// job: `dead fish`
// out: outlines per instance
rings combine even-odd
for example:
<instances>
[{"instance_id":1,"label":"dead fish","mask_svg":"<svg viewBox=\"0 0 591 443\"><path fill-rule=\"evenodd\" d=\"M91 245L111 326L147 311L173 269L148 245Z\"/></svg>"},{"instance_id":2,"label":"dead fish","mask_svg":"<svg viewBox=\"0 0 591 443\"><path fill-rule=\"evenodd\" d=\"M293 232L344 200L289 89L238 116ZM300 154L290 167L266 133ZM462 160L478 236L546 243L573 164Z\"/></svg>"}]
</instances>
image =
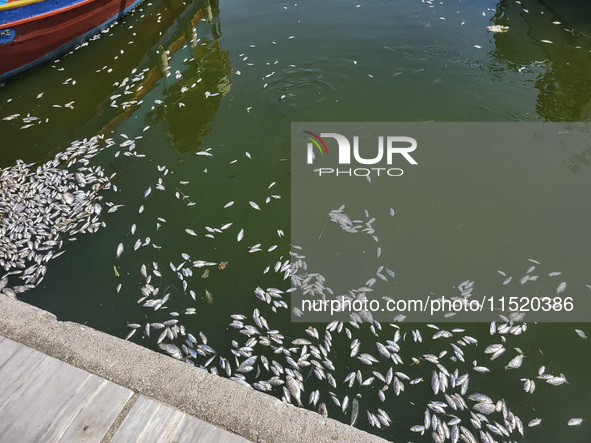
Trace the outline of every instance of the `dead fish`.
<instances>
[{"instance_id":1,"label":"dead fish","mask_svg":"<svg viewBox=\"0 0 591 443\"><path fill-rule=\"evenodd\" d=\"M296 401L299 407L303 407L303 405L301 401L301 391L299 383L291 376L289 374L286 378L286 384L290 394Z\"/></svg>"},{"instance_id":2,"label":"dead fish","mask_svg":"<svg viewBox=\"0 0 591 443\"><path fill-rule=\"evenodd\" d=\"M117 248L116 258L119 258L123 252L124 251L124 247L123 243L120 243Z\"/></svg>"},{"instance_id":3,"label":"dead fish","mask_svg":"<svg viewBox=\"0 0 591 443\"><path fill-rule=\"evenodd\" d=\"M585 333L584 331L577 329L575 329L575 331L581 338L586 339L588 338Z\"/></svg>"},{"instance_id":4,"label":"dead fish","mask_svg":"<svg viewBox=\"0 0 591 443\"><path fill-rule=\"evenodd\" d=\"M558 295L563 292L565 291L567 284L566 282L561 282L557 288L556 291L556 295Z\"/></svg>"},{"instance_id":5,"label":"dead fish","mask_svg":"<svg viewBox=\"0 0 591 443\"><path fill-rule=\"evenodd\" d=\"M260 208L257 203L253 202L254 201L249 201L250 206L257 210L260 210Z\"/></svg>"},{"instance_id":6,"label":"dead fish","mask_svg":"<svg viewBox=\"0 0 591 443\"><path fill-rule=\"evenodd\" d=\"M489 25L491 26L487 26L487 29L492 32L495 33L503 33L508 31L509 29L509 27L508 26L496 25Z\"/></svg>"},{"instance_id":7,"label":"dead fish","mask_svg":"<svg viewBox=\"0 0 591 443\"><path fill-rule=\"evenodd\" d=\"M160 349L161 349L173 357L177 359L182 360L183 358L181 350L176 346L172 344L165 343L160 343L159 345Z\"/></svg>"},{"instance_id":8,"label":"dead fish","mask_svg":"<svg viewBox=\"0 0 591 443\"><path fill-rule=\"evenodd\" d=\"M536 418L534 419L533 419L528 423L528 427L533 427L539 425L542 421L542 419Z\"/></svg>"},{"instance_id":9,"label":"dead fish","mask_svg":"<svg viewBox=\"0 0 591 443\"><path fill-rule=\"evenodd\" d=\"M357 398L354 398L352 402L352 410L350 422L350 425L353 426L355 425L358 418L359 412L359 404Z\"/></svg>"},{"instance_id":10,"label":"dead fish","mask_svg":"<svg viewBox=\"0 0 591 443\"><path fill-rule=\"evenodd\" d=\"M211 293L206 289L205 290L205 296L208 303L211 304L213 303L213 297Z\"/></svg>"},{"instance_id":11,"label":"dead fish","mask_svg":"<svg viewBox=\"0 0 591 443\"><path fill-rule=\"evenodd\" d=\"M572 418L568 421L567 425L570 426L576 426L580 425L583 421L583 419L581 418Z\"/></svg>"},{"instance_id":12,"label":"dead fish","mask_svg":"<svg viewBox=\"0 0 591 443\"><path fill-rule=\"evenodd\" d=\"M319 405L318 412L322 417L326 418L328 417L328 413L327 408L325 403L322 403Z\"/></svg>"},{"instance_id":13,"label":"dead fish","mask_svg":"<svg viewBox=\"0 0 591 443\"><path fill-rule=\"evenodd\" d=\"M495 412L496 408L494 404L490 403L478 403L473 406L474 410L485 415L489 415Z\"/></svg>"},{"instance_id":14,"label":"dead fish","mask_svg":"<svg viewBox=\"0 0 591 443\"><path fill-rule=\"evenodd\" d=\"M523 354L519 354L510 361L505 367L506 370L516 369L520 367L521 367L523 360L524 355Z\"/></svg>"}]
</instances>

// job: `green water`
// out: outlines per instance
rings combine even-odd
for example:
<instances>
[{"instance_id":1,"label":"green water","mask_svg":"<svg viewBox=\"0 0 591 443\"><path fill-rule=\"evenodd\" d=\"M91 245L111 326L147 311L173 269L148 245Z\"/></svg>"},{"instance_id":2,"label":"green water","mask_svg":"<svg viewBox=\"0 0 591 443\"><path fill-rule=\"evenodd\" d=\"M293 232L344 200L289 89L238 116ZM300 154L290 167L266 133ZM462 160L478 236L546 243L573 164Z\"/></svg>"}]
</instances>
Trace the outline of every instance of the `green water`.
<instances>
[{"instance_id":1,"label":"green water","mask_svg":"<svg viewBox=\"0 0 591 443\"><path fill-rule=\"evenodd\" d=\"M272 269L276 262L289 259L290 205L290 123L296 121L591 121L591 10L586 2L553 3L541 1L424 2L417 0L354 2L189 2L169 1L147 2L95 40L55 62L6 82L0 89L1 168L13 165L18 158L30 162L45 162L77 140L100 134L116 142L92 160L115 175L116 189L103 192L105 201L125 205L115 213L102 213L106 227L93 235L81 235L65 247L66 253L51 262L42 284L19 298L56 314L60 320L73 320L124 338L129 331L126 324L169 320L171 310L180 312L180 322L195 336L202 330L217 353L229 358L232 339L243 344L246 337L228 328L231 313L251 316L255 307L290 341L304 335L305 324L290 324L286 309L273 313L252 294L256 286L287 289L287 283ZM478 281L491 277L471 259L475 255L491 269L509 268L516 273L526 270L530 257L570 277L569 286L590 284L589 205L584 189L591 189L591 142L538 156L546 172L533 174L522 157L523 187L506 191L510 216L499 223L494 206L458 217L465 205L498 198L494 183L473 193L463 190L461 200L444 193L429 196L430 204L447 204L447 225L431 226L423 244L410 244L401 233L400 258L394 271L428 290L430 282L446 281L449 288L467 278ZM481 343L466 348L464 373L474 360L491 368L492 374L471 374L470 392L480 391L505 401L525 424L536 416L544 419L540 426L528 429L522 441L589 441L591 355L588 342L574 334L575 327L591 333L588 324L529 324L527 333L508 339L506 355L491 363L481 349L500 340L489 336L488 325L444 325L448 329L461 326ZM424 344L406 343L401 354L406 364L398 369L425 381L379 403L376 387L361 388L359 427L394 441L430 441L408 430L413 425L422 423L425 404L434 398L428 385L431 372L425 362L411 367L411 358L450 349L446 342L431 340L428 326L413 324L404 329L420 328ZM311 390L334 391L339 397L356 395L341 383L350 370L362 370L366 379L374 369L385 373L389 365L363 366L349 358L349 339L335 333L332 355L338 389L310 379L306 385L304 405ZM172 294L166 308L155 312L137 303L144 280L139 267L158 262L163 278L152 277L152 285ZM201 279L202 267L186 280L198 296L194 302L168 264L184 262L181 253L216 263L229 262L225 270L211 266L209 277ZM420 231L424 218L434 213L409 197L401 202L400 229L406 232ZM364 411L380 407L389 413L394 425L382 431L369 427ZM563 372L570 383L555 388L534 377L542 364L556 376ZM521 372L503 370L515 346L527 354ZM425 190L443 183L442 189L461 188L462 176L443 174ZM455 244L447 234L463 223L470 229L463 244ZM157 331L148 339L139 330L130 340L157 350ZM575 191L569 199L551 194L553 182L565 183ZM356 334L375 356L374 338L365 326ZM138 136L135 151L145 157L127 157L121 143ZM330 417L349 422L325 393ZM536 379L535 394L523 393L521 377ZM169 77L165 77L158 47L168 51ZM230 222L232 226L208 239L206 227L219 228ZM495 34L486 29L491 24L509 26L508 32ZM586 419L580 427L565 426L572 416ZM134 251L134 242L148 238L151 244ZM392 338L393 329L385 325L381 342ZM249 253L247 246L262 243L262 252ZM116 260L117 244L124 243L125 252ZM197 315L183 315L186 307L196 307ZM212 305L205 300L205 288L214 296ZM467 174L477 160L465 159ZM27 128L23 117L39 117ZM509 242L502 235L510 231L517 240ZM326 235L333 235L337 225L329 224ZM195 154L209 148L213 157ZM245 233L243 241L235 241L241 228ZM262 210L253 210L248 201L256 202ZM166 190L155 189L160 177ZM186 234L187 227L199 234L195 237Z\"/></svg>"}]
</instances>

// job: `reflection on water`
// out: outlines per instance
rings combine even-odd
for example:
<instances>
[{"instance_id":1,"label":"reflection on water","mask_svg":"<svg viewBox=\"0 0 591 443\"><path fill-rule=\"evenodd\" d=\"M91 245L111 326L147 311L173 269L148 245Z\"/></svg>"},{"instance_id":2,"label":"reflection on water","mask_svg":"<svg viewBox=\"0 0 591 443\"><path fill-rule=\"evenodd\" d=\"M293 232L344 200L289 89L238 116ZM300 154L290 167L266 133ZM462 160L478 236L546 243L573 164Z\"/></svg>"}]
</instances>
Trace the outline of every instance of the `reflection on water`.
<instances>
[{"instance_id":1,"label":"reflection on water","mask_svg":"<svg viewBox=\"0 0 591 443\"><path fill-rule=\"evenodd\" d=\"M149 2L90 42L52 64L7 81L0 92L3 98L2 116L19 115L16 119L2 122L2 134L15 142L3 157L1 165L11 165L17 158L34 161L45 156L49 158L74 140L93 134L108 134L116 129L121 122L137 111L145 100L152 100L156 109L162 103L165 110L157 110L154 119L168 121L170 138L176 142L181 150L196 149L194 141L207 132L222 97L229 89L230 64L227 53L220 48L221 27L217 2L200 1L164 0L153 4ZM178 98L185 93L184 87L190 89L189 98L193 105L208 112L198 113L198 121L190 117L191 112L179 112L178 108L187 105ZM157 66L159 47L166 51L172 76L164 80ZM35 118L34 124L27 126L27 118ZM92 50L85 50L87 45L92 45ZM145 113L145 107L138 112ZM188 127L194 133L188 134Z\"/></svg>"},{"instance_id":2,"label":"reflection on water","mask_svg":"<svg viewBox=\"0 0 591 443\"><path fill-rule=\"evenodd\" d=\"M166 82L166 89L163 93L163 104L147 115L149 120L165 124L171 145L182 152L198 150L201 146L203 137L211 131L211 124L223 98L230 90L230 82L228 78L231 68L228 52L221 49L221 26L218 7L210 4L204 9L182 26L186 33L169 46L168 54L170 59L169 65L172 72ZM187 112L188 109L198 109L199 113ZM181 47L190 51L180 51ZM188 49L185 43L190 44Z\"/></svg>"},{"instance_id":3,"label":"reflection on water","mask_svg":"<svg viewBox=\"0 0 591 443\"><path fill-rule=\"evenodd\" d=\"M96 39L54 63L10 80L0 90L0 133L4 139L0 167L11 166L20 158L37 163L63 151L73 141L103 134L108 146L92 160L109 174L118 172L103 198L121 206L115 213L101 212L107 227L68 244L65 253L50 263L44 283L21 298L55 313L59 318L81 322L124 338L130 332L127 323L156 324L175 318L197 338L201 330L218 353L234 363L232 342L252 345L250 338L229 327L230 315L244 315L251 324L262 316L285 337L285 349L298 336L310 337L299 325L290 325L286 311L264 304L253 294L256 287L287 289L279 269L288 258L290 196L289 131L291 121L424 121L591 120L589 76L589 27L583 18L588 8L547 1L424 2L417 0L355 2L339 1L300 3L165 0L146 3ZM432 170L431 179L393 187L391 207L396 208L395 225L400 238L391 267L398 279L412 274L423 285L435 281L487 280L474 264L478 259L499 269L521 269L530 257L568 274L569 290L587 278L589 204L582 190L590 188L591 145L583 139L589 128L580 126L581 144L538 153L515 147L516 161L502 157L493 166L477 147L464 156L458 150L442 154L451 158L448 169L424 155L419 167ZM472 374L472 361L489 365L480 348L491 343L488 325L471 325L470 333L480 344L468 346L462 371L471 371L474 390L486 391L506 400L525 419L544 417L543 425L525 431L529 441L578 439L589 428L566 429L566 415L589 417L589 356L572 325L529 325L533 333L510 337L512 345L526 351L525 376L535 379L538 367L545 364L554 375L563 370L570 383L552 390L541 381L535 394L524 394L516 372L504 372L505 363L490 363L493 374ZM410 365L423 354L448 351L445 363L452 373L460 364L449 359L453 351L442 341L411 342L411 330L420 329L426 338L430 329L424 325L408 325L403 357L410 377L423 379L396 397L391 386L383 403L373 384L351 393L341 383L350 372L360 370L362 380L387 373L390 364L356 366L348 360L352 349L343 329L333 337L336 389L310 374L305 392L321 389L331 417L349 422L352 399L357 398L362 412L383 408L395 421L394 427L379 431L361 414L357 426L391 439L419 441L421 437L409 431L411 424L421 423L426 404L433 399L426 362ZM170 298L157 312L138 303L147 279L151 275L151 286ZM138 330L130 340L155 349L160 332ZM362 352L375 353L376 335L367 328L353 331L363 341ZM294 369L284 355L258 346L255 350ZM187 269L190 262L199 260L214 262L207 277L201 268ZM466 190L467 175L486 180L486 186ZM511 190L501 176L510 171L519 186ZM337 407L328 391L343 401L348 394L349 410ZM486 29L493 24L508 26L509 31L495 34ZM569 199L557 198L556 189L573 189ZM428 225L432 228L413 244L409 239ZM391 340L394 328L387 325L380 339ZM334 196L329 209L339 208L343 196ZM189 346L177 336L164 342ZM184 290L182 281L188 281L196 296ZM325 219L309 221L322 230ZM272 394L282 397L282 388L276 386ZM445 261L444 269L428 265ZM116 258L119 243L126 250Z\"/></svg>"},{"instance_id":4,"label":"reflection on water","mask_svg":"<svg viewBox=\"0 0 591 443\"><path fill-rule=\"evenodd\" d=\"M533 70L539 71L534 86L539 90L536 109L539 116L549 121L582 121L591 119L591 58L589 54L591 50L591 27L587 19L591 14L590 2L566 2L525 0L521 2L505 1L500 2L497 11L492 20L495 24L509 26L510 32L495 34L494 39L495 44L494 57L518 72Z\"/></svg>"}]
</instances>

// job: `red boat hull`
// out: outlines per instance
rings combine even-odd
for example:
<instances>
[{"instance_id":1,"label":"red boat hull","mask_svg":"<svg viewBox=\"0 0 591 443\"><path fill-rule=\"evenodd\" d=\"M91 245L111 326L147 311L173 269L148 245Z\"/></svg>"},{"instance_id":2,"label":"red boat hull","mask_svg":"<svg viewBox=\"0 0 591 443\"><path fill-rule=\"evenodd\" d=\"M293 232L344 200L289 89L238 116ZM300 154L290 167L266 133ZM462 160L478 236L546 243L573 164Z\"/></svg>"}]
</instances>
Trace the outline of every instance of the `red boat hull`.
<instances>
[{"instance_id":1,"label":"red boat hull","mask_svg":"<svg viewBox=\"0 0 591 443\"><path fill-rule=\"evenodd\" d=\"M83 0L65 6L28 17L22 18L0 25L0 35L13 36L12 41L0 43L0 81L18 74L39 64L53 60L99 32L141 2L141 0Z\"/></svg>"}]
</instances>

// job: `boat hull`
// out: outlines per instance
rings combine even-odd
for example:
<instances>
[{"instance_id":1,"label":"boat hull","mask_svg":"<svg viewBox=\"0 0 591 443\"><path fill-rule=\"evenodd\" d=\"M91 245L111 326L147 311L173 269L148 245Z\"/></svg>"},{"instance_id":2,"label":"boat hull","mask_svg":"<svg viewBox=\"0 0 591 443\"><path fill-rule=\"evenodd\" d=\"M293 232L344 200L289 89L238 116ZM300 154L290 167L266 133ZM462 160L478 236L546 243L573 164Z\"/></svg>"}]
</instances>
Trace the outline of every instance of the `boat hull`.
<instances>
[{"instance_id":1,"label":"boat hull","mask_svg":"<svg viewBox=\"0 0 591 443\"><path fill-rule=\"evenodd\" d=\"M0 82L19 74L38 65L48 62L69 51L99 32L121 17L139 4L143 0L82 0L47 10L47 4L44 12L39 10L27 13L23 12L22 17L18 17L18 11L12 11L12 20L0 25Z\"/></svg>"}]
</instances>

